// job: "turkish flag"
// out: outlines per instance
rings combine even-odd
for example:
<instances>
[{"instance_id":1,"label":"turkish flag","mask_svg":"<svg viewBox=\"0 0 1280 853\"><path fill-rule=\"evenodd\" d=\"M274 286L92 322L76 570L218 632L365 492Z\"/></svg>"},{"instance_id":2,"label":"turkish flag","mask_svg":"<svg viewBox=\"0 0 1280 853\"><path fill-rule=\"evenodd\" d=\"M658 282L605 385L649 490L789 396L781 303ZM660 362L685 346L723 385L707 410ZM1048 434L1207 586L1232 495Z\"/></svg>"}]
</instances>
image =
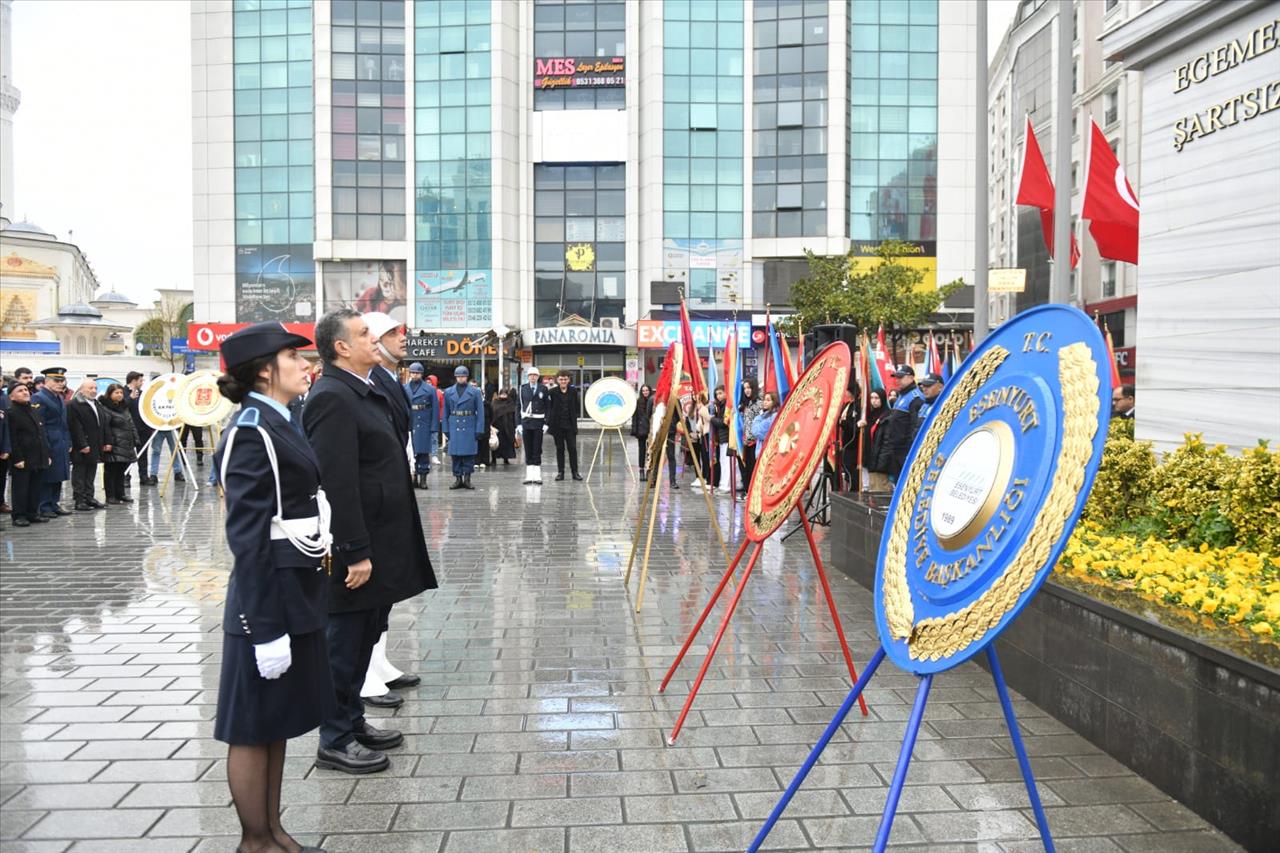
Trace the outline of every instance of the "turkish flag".
<instances>
[{"instance_id":1,"label":"turkish flag","mask_svg":"<svg viewBox=\"0 0 1280 853\"><path fill-rule=\"evenodd\" d=\"M1026 126L1024 159L1015 204L1037 207L1041 213L1042 230L1050 257L1054 257L1054 245L1053 228L1055 193L1052 180L1028 116ZM1074 232L1070 234L1071 244L1070 262L1073 269L1077 266L1080 255Z\"/></svg>"},{"instance_id":2,"label":"turkish flag","mask_svg":"<svg viewBox=\"0 0 1280 853\"><path fill-rule=\"evenodd\" d=\"M896 383L892 375L895 368L887 345L883 326L878 328L876 349L874 354L875 362L874 367L880 377L883 388L889 390L896 388Z\"/></svg>"},{"instance_id":3,"label":"turkish flag","mask_svg":"<svg viewBox=\"0 0 1280 853\"><path fill-rule=\"evenodd\" d=\"M693 393L697 394L705 391L705 381L700 368L700 361L694 339L687 307L682 294L680 305L680 319L681 341L683 349L683 358L686 372L690 375Z\"/></svg>"},{"instance_id":4,"label":"turkish flag","mask_svg":"<svg viewBox=\"0 0 1280 853\"><path fill-rule=\"evenodd\" d=\"M1101 256L1109 259L1138 264L1139 224L1139 205L1123 169L1098 125L1091 120L1092 129L1088 157L1088 164L1081 217L1090 220L1089 228Z\"/></svg>"}]
</instances>

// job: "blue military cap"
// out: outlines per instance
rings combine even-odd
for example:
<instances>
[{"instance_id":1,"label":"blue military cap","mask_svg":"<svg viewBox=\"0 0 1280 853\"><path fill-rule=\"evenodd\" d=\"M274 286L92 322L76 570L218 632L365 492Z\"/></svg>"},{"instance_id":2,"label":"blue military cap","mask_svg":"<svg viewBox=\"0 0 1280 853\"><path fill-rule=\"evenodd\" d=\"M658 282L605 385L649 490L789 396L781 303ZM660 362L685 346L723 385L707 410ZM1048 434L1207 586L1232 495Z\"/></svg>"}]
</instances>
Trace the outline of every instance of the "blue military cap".
<instances>
[{"instance_id":1,"label":"blue military cap","mask_svg":"<svg viewBox=\"0 0 1280 853\"><path fill-rule=\"evenodd\" d=\"M414 373L418 373L420 374L425 373L424 366L419 362L412 362L409 367L409 372Z\"/></svg>"},{"instance_id":2,"label":"blue military cap","mask_svg":"<svg viewBox=\"0 0 1280 853\"><path fill-rule=\"evenodd\" d=\"M465 376L469 377L469 370L465 365L460 365L455 368L454 374L456 378L457 377Z\"/></svg>"},{"instance_id":3,"label":"blue military cap","mask_svg":"<svg viewBox=\"0 0 1280 853\"><path fill-rule=\"evenodd\" d=\"M49 367L42 370L41 373L45 378L65 378L66 372L66 368L62 367Z\"/></svg>"},{"instance_id":4,"label":"blue military cap","mask_svg":"<svg viewBox=\"0 0 1280 853\"><path fill-rule=\"evenodd\" d=\"M308 346L313 342L304 336L291 332L280 322L262 322L239 330L222 341L221 348L222 356L227 368L230 369L256 358L274 354L286 348L299 348Z\"/></svg>"}]
</instances>

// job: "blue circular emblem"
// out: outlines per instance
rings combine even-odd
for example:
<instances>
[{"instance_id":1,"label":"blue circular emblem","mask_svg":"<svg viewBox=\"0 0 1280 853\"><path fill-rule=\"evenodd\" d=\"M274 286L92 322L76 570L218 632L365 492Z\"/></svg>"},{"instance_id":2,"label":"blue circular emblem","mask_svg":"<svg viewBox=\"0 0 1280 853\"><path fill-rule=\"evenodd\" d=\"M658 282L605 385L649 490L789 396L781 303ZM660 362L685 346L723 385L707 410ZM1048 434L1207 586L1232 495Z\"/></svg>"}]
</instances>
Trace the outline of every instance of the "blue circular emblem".
<instances>
[{"instance_id":1,"label":"blue circular emblem","mask_svg":"<svg viewBox=\"0 0 1280 853\"><path fill-rule=\"evenodd\" d=\"M1106 438L1111 389L1106 347L1097 326L1081 310L1050 304L1021 313L992 333L969 357L931 405L899 478L881 542L874 598L877 627L886 653L902 669L921 674L947 670L980 652L1015 618L1051 572L1082 510L1098 468Z\"/></svg>"}]
</instances>

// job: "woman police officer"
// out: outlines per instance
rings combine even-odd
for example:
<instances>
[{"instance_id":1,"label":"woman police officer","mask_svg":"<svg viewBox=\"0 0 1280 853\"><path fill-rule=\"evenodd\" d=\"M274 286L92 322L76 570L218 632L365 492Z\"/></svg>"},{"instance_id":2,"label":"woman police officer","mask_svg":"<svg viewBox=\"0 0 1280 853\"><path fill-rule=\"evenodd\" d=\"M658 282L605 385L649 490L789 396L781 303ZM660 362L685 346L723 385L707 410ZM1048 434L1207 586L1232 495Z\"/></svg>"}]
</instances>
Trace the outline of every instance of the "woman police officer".
<instances>
[{"instance_id":1,"label":"woman police officer","mask_svg":"<svg viewBox=\"0 0 1280 853\"><path fill-rule=\"evenodd\" d=\"M280 819L280 794L287 739L316 728L335 701L326 646L328 580L322 566L330 542L328 505L320 485L319 465L302 431L289 420L288 402L306 391L307 363L297 352L311 341L288 331L279 323L262 323L239 330L222 342L221 351L227 372L217 381L221 395L243 407L222 439L214 461L225 491L227 540L234 559L226 595L223 654L214 737L229 745L227 771L229 786L243 830L237 853L315 853L319 848L301 846L283 829Z\"/></svg>"}]
</instances>

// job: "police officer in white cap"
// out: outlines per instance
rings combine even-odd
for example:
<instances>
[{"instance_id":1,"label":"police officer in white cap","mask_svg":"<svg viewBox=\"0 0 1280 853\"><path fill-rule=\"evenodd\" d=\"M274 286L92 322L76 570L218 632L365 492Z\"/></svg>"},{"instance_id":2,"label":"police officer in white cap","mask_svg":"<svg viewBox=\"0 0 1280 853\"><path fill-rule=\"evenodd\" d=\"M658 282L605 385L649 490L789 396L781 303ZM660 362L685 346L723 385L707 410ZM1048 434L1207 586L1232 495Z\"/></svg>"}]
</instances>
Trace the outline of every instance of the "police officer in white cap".
<instances>
[{"instance_id":1,"label":"police officer in white cap","mask_svg":"<svg viewBox=\"0 0 1280 853\"><path fill-rule=\"evenodd\" d=\"M520 422L517 428L517 435L522 437L525 452L526 466L525 484L541 484L542 480L540 471L543 435L546 427L545 420L551 406L549 391L542 385L539 369L531 365L526 372L528 383L520 387L519 394Z\"/></svg>"}]
</instances>

